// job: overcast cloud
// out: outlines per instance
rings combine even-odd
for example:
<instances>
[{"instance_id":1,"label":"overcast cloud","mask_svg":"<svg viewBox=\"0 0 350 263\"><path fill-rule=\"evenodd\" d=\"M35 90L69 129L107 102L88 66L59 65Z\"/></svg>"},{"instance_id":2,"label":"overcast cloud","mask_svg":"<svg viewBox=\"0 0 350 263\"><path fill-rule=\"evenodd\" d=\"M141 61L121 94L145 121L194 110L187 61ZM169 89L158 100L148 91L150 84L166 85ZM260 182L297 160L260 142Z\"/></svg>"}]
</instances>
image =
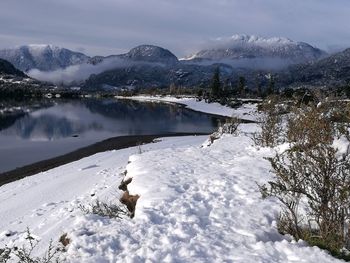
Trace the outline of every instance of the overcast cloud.
<instances>
[{"instance_id":1,"label":"overcast cloud","mask_svg":"<svg viewBox=\"0 0 350 263\"><path fill-rule=\"evenodd\" d=\"M349 21L350 7L350 0L1 0L0 17L0 48L32 43L43 44L48 43L84 52L89 55L105 55L122 53L137 45L144 44L153 44L167 48L180 57L188 55L204 45L208 40L220 37L226 37L235 34L253 34L267 37L282 36L298 41L304 41L326 50L330 48L334 50L350 47L350 25Z\"/></svg>"}]
</instances>

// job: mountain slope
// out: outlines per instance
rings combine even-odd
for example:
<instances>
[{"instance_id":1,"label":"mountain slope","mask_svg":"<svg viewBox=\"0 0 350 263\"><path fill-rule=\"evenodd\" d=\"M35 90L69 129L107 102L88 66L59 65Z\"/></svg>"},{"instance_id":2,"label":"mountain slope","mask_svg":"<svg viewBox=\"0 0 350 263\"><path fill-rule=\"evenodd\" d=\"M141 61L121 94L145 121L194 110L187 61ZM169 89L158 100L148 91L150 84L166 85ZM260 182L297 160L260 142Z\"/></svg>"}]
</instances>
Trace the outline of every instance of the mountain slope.
<instances>
[{"instance_id":1,"label":"mountain slope","mask_svg":"<svg viewBox=\"0 0 350 263\"><path fill-rule=\"evenodd\" d=\"M21 71L15 68L10 62L6 61L7 60L0 59L0 74L13 75L13 76L26 77L26 75Z\"/></svg>"},{"instance_id":2,"label":"mountain slope","mask_svg":"<svg viewBox=\"0 0 350 263\"><path fill-rule=\"evenodd\" d=\"M301 65L297 65L290 68L285 72L283 72L279 78L282 80L284 79L286 83L284 84L295 85L299 85L324 86L329 87L338 86L342 86L347 85L350 81L350 48L343 51L338 53L337 53L313 63L305 64Z\"/></svg>"},{"instance_id":3,"label":"mountain slope","mask_svg":"<svg viewBox=\"0 0 350 263\"><path fill-rule=\"evenodd\" d=\"M139 61L155 63L174 64L178 62L178 60L176 56L168 50L157 46L149 45L141 45L132 49L127 53L123 55L121 55L121 57L135 61Z\"/></svg>"},{"instance_id":4,"label":"mountain slope","mask_svg":"<svg viewBox=\"0 0 350 263\"><path fill-rule=\"evenodd\" d=\"M188 65L180 63L170 66L163 66L156 63L150 63L146 64L132 64L127 67L121 67L109 70L95 75L91 75L89 79L82 85L87 89L97 90L103 88L118 88L127 86L132 87L150 88L151 87L167 87L172 84L188 87L201 86L207 86L212 79L213 73L218 65L211 65L207 66L197 65ZM234 69L229 66L224 65L220 65L221 70L221 74L224 79L228 79L229 77L238 76L243 74L240 69Z\"/></svg>"},{"instance_id":5,"label":"mountain slope","mask_svg":"<svg viewBox=\"0 0 350 263\"><path fill-rule=\"evenodd\" d=\"M235 35L227 39L218 39L213 43L211 48L202 50L189 57L185 58L185 61L192 62L204 62L209 63L213 61L231 64L236 63L236 66L242 67L265 68L271 66L275 63L277 68L281 66L286 66L290 64L303 63L317 60L327 54L323 51L313 47L306 43L293 41L287 38L265 38L247 35Z\"/></svg>"},{"instance_id":6,"label":"mountain slope","mask_svg":"<svg viewBox=\"0 0 350 263\"><path fill-rule=\"evenodd\" d=\"M128 62L127 64L130 64L130 62L153 63L158 63L166 65L171 65L175 64L179 62L177 57L173 53L168 50L158 46L150 45L140 45L131 49L128 53L116 55L111 55L106 57L100 56L96 56L89 59L88 62L90 64L97 65L105 61L113 59L122 59Z\"/></svg>"},{"instance_id":7,"label":"mountain slope","mask_svg":"<svg viewBox=\"0 0 350 263\"><path fill-rule=\"evenodd\" d=\"M38 69L44 71L49 71L67 67L73 65L84 63L88 61L89 57L81 53L72 51L64 48L60 48L55 46L49 45L26 45L15 48L0 50L0 58L7 60L13 64L17 68L23 71L28 71L32 69Z\"/></svg>"}]
</instances>

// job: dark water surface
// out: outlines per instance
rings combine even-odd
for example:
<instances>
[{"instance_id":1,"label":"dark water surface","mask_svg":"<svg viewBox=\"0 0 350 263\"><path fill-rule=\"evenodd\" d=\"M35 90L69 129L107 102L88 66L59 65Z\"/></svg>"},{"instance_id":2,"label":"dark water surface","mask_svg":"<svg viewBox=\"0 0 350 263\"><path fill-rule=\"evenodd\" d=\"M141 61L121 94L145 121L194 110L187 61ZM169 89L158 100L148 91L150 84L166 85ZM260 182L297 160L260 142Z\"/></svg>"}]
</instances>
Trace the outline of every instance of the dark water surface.
<instances>
[{"instance_id":1,"label":"dark water surface","mask_svg":"<svg viewBox=\"0 0 350 263\"><path fill-rule=\"evenodd\" d=\"M176 105L155 103L144 103L127 100L103 99L88 99L84 100L70 100L42 101L19 107L2 107L0 114L0 173L14 169L29 164L64 154L107 138L123 135L165 134L170 133L196 132L201 133L211 132L217 127L218 119L209 115L192 111Z\"/></svg>"}]
</instances>

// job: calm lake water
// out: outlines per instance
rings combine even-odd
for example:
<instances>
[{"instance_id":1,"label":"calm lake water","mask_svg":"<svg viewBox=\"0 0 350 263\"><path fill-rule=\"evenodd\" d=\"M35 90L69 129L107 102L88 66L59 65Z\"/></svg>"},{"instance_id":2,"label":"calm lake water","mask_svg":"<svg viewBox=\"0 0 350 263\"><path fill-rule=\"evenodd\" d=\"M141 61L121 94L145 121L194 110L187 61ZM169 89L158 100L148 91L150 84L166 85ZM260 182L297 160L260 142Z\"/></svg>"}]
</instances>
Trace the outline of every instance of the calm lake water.
<instances>
[{"instance_id":1,"label":"calm lake water","mask_svg":"<svg viewBox=\"0 0 350 263\"><path fill-rule=\"evenodd\" d=\"M161 134L181 132L211 132L217 127L218 119L209 115L192 111L176 105L155 103L144 103L127 100L103 99L87 99L85 100L64 100L35 102L25 106L5 110L0 116L0 173L42 160L58 156L111 137L127 135Z\"/></svg>"}]
</instances>

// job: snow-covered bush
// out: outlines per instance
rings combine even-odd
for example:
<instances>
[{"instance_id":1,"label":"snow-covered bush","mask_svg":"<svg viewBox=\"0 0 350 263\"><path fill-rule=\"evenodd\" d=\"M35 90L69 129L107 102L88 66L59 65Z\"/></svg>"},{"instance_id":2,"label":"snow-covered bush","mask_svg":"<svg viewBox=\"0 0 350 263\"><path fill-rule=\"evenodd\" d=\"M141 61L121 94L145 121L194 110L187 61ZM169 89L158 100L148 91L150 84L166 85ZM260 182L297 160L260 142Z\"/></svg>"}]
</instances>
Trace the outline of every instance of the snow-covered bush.
<instances>
[{"instance_id":1,"label":"snow-covered bush","mask_svg":"<svg viewBox=\"0 0 350 263\"><path fill-rule=\"evenodd\" d=\"M292 111L287 122L287 127L286 138L288 142L294 144L294 147L298 147L307 148L315 146L320 143L330 143L333 141L333 137L335 133L335 126L330 120L325 111L320 108L311 108L303 108L305 109L297 108Z\"/></svg>"},{"instance_id":2,"label":"snow-covered bush","mask_svg":"<svg viewBox=\"0 0 350 263\"><path fill-rule=\"evenodd\" d=\"M29 229L27 229L25 240L26 240L26 244L25 244L20 247L12 246L14 247L6 247L0 250L0 262L3 263L17 262L24 263L53 263L66 262L62 254L66 249L60 244L54 245L51 239L48 249L42 257L33 256L35 249L40 242L31 234Z\"/></svg>"},{"instance_id":3,"label":"snow-covered bush","mask_svg":"<svg viewBox=\"0 0 350 263\"><path fill-rule=\"evenodd\" d=\"M1 248L0 251L0 261L1 263L5 263L9 261L11 258L11 249L7 247L3 248Z\"/></svg>"},{"instance_id":4,"label":"snow-covered bush","mask_svg":"<svg viewBox=\"0 0 350 263\"><path fill-rule=\"evenodd\" d=\"M236 135L238 131L238 128L241 123L241 120L238 118L233 116L232 118L226 119L225 123L219 125L218 130L210 135L208 140L202 145L202 147L206 147L211 145L213 144L215 140L219 139L223 134L227 134Z\"/></svg>"},{"instance_id":5,"label":"snow-covered bush","mask_svg":"<svg viewBox=\"0 0 350 263\"><path fill-rule=\"evenodd\" d=\"M84 213L89 214L94 214L105 217L122 219L123 217L128 215L128 212L124 206L116 204L110 202L108 203L97 200L96 201L88 205L80 205L80 207L79 207Z\"/></svg>"},{"instance_id":6,"label":"snow-covered bush","mask_svg":"<svg viewBox=\"0 0 350 263\"><path fill-rule=\"evenodd\" d=\"M275 157L269 158L275 178L266 185L261 186L261 191L264 196L273 196L278 198L284 206L279 222L279 231L291 234L298 239L302 239L325 248L336 254L344 247L350 249L350 234L348 225L350 221L350 141L344 136L336 138L336 126L331 121L327 113L317 108L310 108L303 111L295 111L288 123L287 138L290 145L289 149L281 153L277 153Z\"/></svg>"},{"instance_id":7,"label":"snow-covered bush","mask_svg":"<svg viewBox=\"0 0 350 263\"><path fill-rule=\"evenodd\" d=\"M218 128L218 132L221 134L236 134L237 131L239 126L241 123L240 119L236 117L232 117L228 119L227 119L225 123Z\"/></svg>"},{"instance_id":8,"label":"snow-covered bush","mask_svg":"<svg viewBox=\"0 0 350 263\"><path fill-rule=\"evenodd\" d=\"M263 112L262 116L258 119L258 123L260 127L261 131L257 133L253 134L253 140L255 145L265 147L273 147L277 145L277 144L281 142L282 124L282 115L283 111L281 111L280 107L276 99L265 101L260 108Z\"/></svg>"}]
</instances>

